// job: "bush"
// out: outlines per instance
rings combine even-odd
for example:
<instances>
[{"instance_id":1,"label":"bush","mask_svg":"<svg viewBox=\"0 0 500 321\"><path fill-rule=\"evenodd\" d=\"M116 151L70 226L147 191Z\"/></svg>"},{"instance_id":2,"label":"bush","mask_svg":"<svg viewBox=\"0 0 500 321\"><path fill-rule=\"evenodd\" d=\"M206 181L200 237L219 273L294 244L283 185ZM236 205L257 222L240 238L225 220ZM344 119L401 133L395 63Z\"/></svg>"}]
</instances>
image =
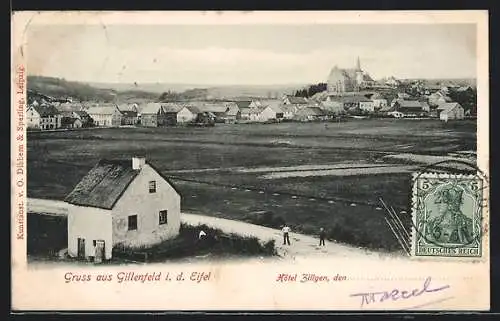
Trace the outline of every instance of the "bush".
<instances>
[{"instance_id":1,"label":"bush","mask_svg":"<svg viewBox=\"0 0 500 321\"><path fill-rule=\"evenodd\" d=\"M230 255L251 256L255 255L264 256L269 256L276 255L275 242L273 240L262 243L257 237L246 237L235 234L227 234L220 230L203 225L194 226L181 223L180 234L174 239L164 241L156 245L148 247L132 248L121 245L115 246L113 250L114 256L138 261L147 262L161 261L167 259L173 259L192 256L208 254L219 257ZM207 234L202 240L198 239L201 229Z\"/></svg>"}]
</instances>

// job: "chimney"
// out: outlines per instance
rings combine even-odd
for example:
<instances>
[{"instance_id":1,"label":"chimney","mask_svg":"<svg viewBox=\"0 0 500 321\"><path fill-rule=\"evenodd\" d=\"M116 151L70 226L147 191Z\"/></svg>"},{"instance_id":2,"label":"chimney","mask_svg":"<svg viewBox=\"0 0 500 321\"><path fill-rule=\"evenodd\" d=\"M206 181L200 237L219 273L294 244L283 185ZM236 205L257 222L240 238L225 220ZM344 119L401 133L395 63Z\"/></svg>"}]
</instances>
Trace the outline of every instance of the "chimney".
<instances>
[{"instance_id":1,"label":"chimney","mask_svg":"<svg viewBox=\"0 0 500 321\"><path fill-rule=\"evenodd\" d=\"M132 158L132 169L135 170L141 170L144 165L146 161L146 159L145 157L135 156L133 157Z\"/></svg>"}]
</instances>

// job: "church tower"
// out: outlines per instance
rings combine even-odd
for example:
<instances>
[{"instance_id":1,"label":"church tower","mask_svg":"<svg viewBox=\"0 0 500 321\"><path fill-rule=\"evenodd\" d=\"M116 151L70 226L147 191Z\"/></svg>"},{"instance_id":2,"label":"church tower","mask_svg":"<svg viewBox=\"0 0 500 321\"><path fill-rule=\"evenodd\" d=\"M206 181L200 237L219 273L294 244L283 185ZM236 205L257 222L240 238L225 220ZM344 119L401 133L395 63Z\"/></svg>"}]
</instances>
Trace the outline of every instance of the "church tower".
<instances>
[{"instance_id":1,"label":"church tower","mask_svg":"<svg viewBox=\"0 0 500 321\"><path fill-rule=\"evenodd\" d=\"M356 63L356 70L357 72L362 71L360 63L360 59L358 55Z\"/></svg>"}]
</instances>

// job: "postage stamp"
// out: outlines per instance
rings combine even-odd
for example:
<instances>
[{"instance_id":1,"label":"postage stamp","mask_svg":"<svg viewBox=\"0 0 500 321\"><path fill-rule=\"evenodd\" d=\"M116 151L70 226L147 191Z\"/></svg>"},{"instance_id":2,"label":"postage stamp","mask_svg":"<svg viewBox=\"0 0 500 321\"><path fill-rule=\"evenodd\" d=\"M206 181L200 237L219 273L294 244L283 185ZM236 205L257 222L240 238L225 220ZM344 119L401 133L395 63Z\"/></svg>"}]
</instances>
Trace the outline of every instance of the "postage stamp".
<instances>
[{"instance_id":1,"label":"postage stamp","mask_svg":"<svg viewBox=\"0 0 500 321\"><path fill-rule=\"evenodd\" d=\"M414 176L413 195L413 256L422 256L465 257L482 257L482 239L481 239L483 204L483 180L479 176L442 173L424 173Z\"/></svg>"}]
</instances>

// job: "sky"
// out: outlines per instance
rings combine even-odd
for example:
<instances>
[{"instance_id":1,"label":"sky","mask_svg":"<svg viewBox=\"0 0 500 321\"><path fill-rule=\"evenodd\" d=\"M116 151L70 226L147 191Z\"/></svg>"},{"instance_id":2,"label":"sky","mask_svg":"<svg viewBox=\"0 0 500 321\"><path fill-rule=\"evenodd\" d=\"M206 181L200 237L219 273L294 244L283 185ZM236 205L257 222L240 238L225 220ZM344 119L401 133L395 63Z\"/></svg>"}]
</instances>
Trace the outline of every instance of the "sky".
<instances>
[{"instance_id":1,"label":"sky","mask_svg":"<svg viewBox=\"0 0 500 321\"><path fill-rule=\"evenodd\" d=\"M166 83L220 85L269 85L325 82L332 67L336 65L340 68L354 68L358 55L361 61L361 67L376 79L391 76L399 78L476 78L476 28L474 24L375 24L243 25L114 25L33 25L27 30L28 74L58 77L76 81L118 83Z\"/></svg>"}]
</instances>

